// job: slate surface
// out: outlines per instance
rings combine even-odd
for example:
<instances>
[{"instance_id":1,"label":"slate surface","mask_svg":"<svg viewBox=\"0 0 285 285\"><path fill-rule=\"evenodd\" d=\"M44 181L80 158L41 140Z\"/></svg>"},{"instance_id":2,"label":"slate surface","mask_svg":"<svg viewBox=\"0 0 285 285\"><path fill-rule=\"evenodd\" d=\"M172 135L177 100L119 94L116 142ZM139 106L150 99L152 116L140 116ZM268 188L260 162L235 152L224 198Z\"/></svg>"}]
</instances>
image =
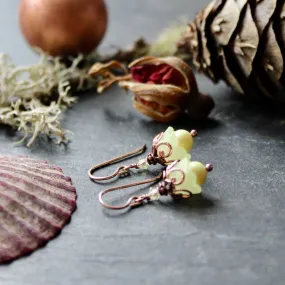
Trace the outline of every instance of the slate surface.
<instances>
[{"instance_id":1,"label":"slate surface","mask_svg":"<svg viewBox=\"0 0 285 285\"><path fill-rule=\"evenodd\" d=\"M59 236L44 247L29 256L0 267L0 285L41 285L46 284L75 285L122 285L158 284L193 285L237 285L244 284L251 285L284 284L285 280L285 226L284 219L285 209L284 148L285 130L282 113L266 106L246 104L222 84L215 86L205 78L198 76L201 91L213 94L217 107L205 125L195 125L187 120L174 127L195 128L199 131L192 157L205 163L212 162L215 168L204 188L204 196L185 203L177 203L167 200L121 214L103 210L98 203L96 194L106 186L94 185L87 177L87 170L92 165L147 143L149 147L152 139L157 133L164 130L167 126L152 121L138 114L131 106L130 95L115 88L101 95L89 94L82 95L77 105L66 114L65 127L75 133L72 143L65 148L41 140L30 150L23 147L13 147L12 141L16 139L8 128L0 127L0 147L2 153L27 155L45 159L52 163L62 166L66 174L72 176L78 192L78 208L71 221ZM163 0L150 1L110 0L109 5L111 22L103 49L112 44L125 45L141 34L151 40L162 28L182 15L193 18L195 13L205 6L207 1ZM18 64L34 63L38 59L24 43L17 26L17 0L0 0L0 50L9 53ZM122 197L126 199L130 193L137 191L129 189ZM132 180L144 178L133 175Z\"/></svg>"}]
</instances>

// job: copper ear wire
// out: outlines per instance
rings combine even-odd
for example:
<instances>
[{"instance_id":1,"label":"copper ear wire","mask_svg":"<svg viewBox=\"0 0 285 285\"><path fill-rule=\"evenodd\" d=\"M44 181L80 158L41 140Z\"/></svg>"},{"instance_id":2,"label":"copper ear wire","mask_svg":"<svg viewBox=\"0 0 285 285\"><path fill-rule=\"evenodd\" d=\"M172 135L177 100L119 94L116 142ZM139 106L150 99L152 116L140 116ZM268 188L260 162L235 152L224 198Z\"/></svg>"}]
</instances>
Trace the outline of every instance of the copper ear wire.
<instances>
[{"instance_id":1,"label":"copper ear wire","mask_svg":"<svg viewBox=\"0 0 285 285\"><path fill-rule=\"evenodd\" d=\"M97 165L96 165L89 169L88 174L90 179L94 181L100 181L107 180L113 178L117 176L123 176L130 173L130 169L146 169L150 165L155 165L158 163L164 166L174 161L174 160L167 159L172 155L173 151L172 145L168 142L160 142L160 140L163 136L164 132L160 132L153 140L152 151L147 155L147 157L141 160L137 163L133 163L127 166L124 165L119 167L115 170L113 174L107 176L97 177L93 175L94 172L102 168L113 164L119 161L123 160L132 156L135 156L142 153L146 151L146 145L136 150L117 157ZM193 130L190 133L193 138L197 135L197 131ZM166 148L162 149L159 147L163 146ZM187 133L187 131L183 130L182 131Z\"/></svg>"},{"instance_id":2,"label":"copper ear wire","mask_svg":"<svg viewBox=\"0 0 285 285\"><path fill-rule=\"evenodd\" d=\"M129 152L125 154L112 159L100 164L98 164L89 169L88 174L90 179L96 181L101 181L110 179L118 175L118 176L122 176L128 174L131 168L138 169L137 163L130 164L129 166L121 166L116 169L114 173L108 176L97 177L93 175L94 172L107 166L109 166L115 163L130 157L138 155L144 153L146 149L146 145L144 145L144 146L131 152Z\"/></svg>"},{"instance_id":3,"label":"copper ear wire","mask_svg":"<svg viewBox=\"0 0 285 285\"><path fill-rule=\"evenodd\" d=\"M134 196L130 197L126 203L122 205L118 206L109 205L103 201L103 196L108 193L114 191L123 189L136 186L155 182L161 179L164 173L160 173L159 175L153 178L148 179L124 185L109 188L99 193L99 200L101 204L105 207L109 209L115 210L119 210L124 209L129 207L132 208L140 205L145 201L149 201L151 197L147 194L139 196Z\"/></svg>"},{"instance_id":4,"label":"copper ear wire","mask_svg":"<svg viewBox=\"0 0 285 285\"><path fill-rule=\"evenodd\" d=\"M111 175L99 177L94 176L93 173L98 170L111 165L117 162L136 155L144 153L147 148L145 144L144 146L138 149L112 159L97 165L96 165L89 169L88 174L90 179L94 181L101 181L110 179L117 176L123 176L130 173L130 169L138 169L140 168L138 163L133 163L127 166L124 165L117 168ZM172 153L172 148L170 144L166 142L162 142L152 147L152 152L148 154L146 158L146 162L150 165L154 165L158 163L165 166L165 158L169 157ZM158 153L158 148L162 145L167 146L169 152L165 153L162 151ZM171 162L173 161L168 161Z\"/></svg>"}]
</instances>

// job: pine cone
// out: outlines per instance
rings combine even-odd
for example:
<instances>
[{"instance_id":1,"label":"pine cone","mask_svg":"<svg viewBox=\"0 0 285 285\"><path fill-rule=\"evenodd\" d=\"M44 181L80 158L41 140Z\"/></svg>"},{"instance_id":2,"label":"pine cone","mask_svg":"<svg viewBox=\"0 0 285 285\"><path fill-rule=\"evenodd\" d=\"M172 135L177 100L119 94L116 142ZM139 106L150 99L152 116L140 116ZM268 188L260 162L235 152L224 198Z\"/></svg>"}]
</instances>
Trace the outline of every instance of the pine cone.
<instances>
[{"instance_id":1,"label":"pine cone","mask_svg":"<svg viewBox=\"0 0 285 285\"><path fill-rule=\"evenodd\" d=\"M284 90L285 83L284 68L285 44L285 0L217 0L212 2L195 17L193 23L189 24L182 39L179 43L179 47L191 54L192 61L197 70L205 74L215 82L223 80L240 93L246 94L261 93L275 100L280 100L285 101Z\"/></svg>"}]
</instances>

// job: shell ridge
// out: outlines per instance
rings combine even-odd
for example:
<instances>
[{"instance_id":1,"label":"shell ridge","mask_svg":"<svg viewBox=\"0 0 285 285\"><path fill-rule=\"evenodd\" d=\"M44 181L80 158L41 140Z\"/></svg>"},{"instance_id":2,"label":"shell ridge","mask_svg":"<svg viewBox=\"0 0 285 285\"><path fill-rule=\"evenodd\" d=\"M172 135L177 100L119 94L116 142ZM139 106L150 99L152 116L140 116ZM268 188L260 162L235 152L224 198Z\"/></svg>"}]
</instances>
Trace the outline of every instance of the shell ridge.
<instances>
[{"instance_id":1,"label":"shell ridge","mask_svg":"<svg viewBox=\"0 0 285 285\"><path fill-rule=\"evenodd\" d=\"M27 162L28 161L32 163L35 163L48 164L48 162L44 160L39 160L31 158L30 158L23 156L13 156L1 155L0 153L0 160L18 161L23 161Z\"/></svg>"},{"instance_id":2,"label":"shell ridge","mask_svg":"<svg viewBox=\"0 0 285 285\"><path fill-rule=\"evenodd\" d=\"M32 225L30 222L24 221L31 226L34 226L34 230L35 228L37 232L38 230L39 235L44 232L41 230L41 226L43 225L47 226L47 230L50 230L55 231L59 229L59 227L55 225L54 225L49 221L46 219L41 217L36 213L30 209L14 200L2 193L1 192L1 196L9 202L9 206L10 208L2 206L5 210L5 211L11 215L15 216L18 210L21 214L27 214L23 216L25 217L26 219L27 215L32 219L29 220L37 221L33 224ZM18 215L19 219L23 222L23 218L22 215ZM18 207L15 207L16 203Z\"/></svg>"},{"instance_id":3,"label":"shell ridge","mask_svg":"<svg viewBox=\"0 0 285 285\"><path fill-rule=\"evenodd\" d=\"M61 175L65 176L64 175L61 168L54 166L49 165L47 164L43 164L31 163L15 162L6 160L2 161L0 157L0 165L12 165L17 166L17 165L30 168L33 169L37 169L42 168L42 172L43 171L50 173L55 173Z\"/></svg>"},{"instance_id":4,"label":"shell ridge","mask_svg":"<svg viewBox=\"0 0 285 285\"><path fill-rule=\"evenodd\" d=\"M27 173L37 176L42 177L46 179L49 179L48 174L54 179L55 178L63 181L64 184L66 181L68 188L70 185L70 178L62 174L59 174L47 171L41 170L37 168L33 168L29 166L24 166L22 167L14 163L10 163L10 165L6 164L0 163L0 169L3 167L7 169L19 170L25 173Z\"/></svg>"},{"instance_id":5,"label":"shell ridge","mask_svg":"<svg viewBox=\"0 0 285 285\"><path fill-rule=\"evenodd\" d=\"M9 232L0 224L0 235L1 239L0 246L0 263L6 262L12 259L21 255L23 251L22 250L22 246L17 237L15 236L11 236Z\"/></svg>"},{"instance_id":6,"label":"shell ridge","mask_svg":"<svg viewBox=\"0 0 285 285\"><path fill-rule=\"evenodd\" d=\"M40 181L56 187L60 189L62 189L66 191L75 192L75 188L67 181L65 179L64 183L61 182L57 180L54 180L55 178L53 174L51 173L50 177L44 175L40 175L40 173L30 171L22 169L17 167L11 166L5 166L0 164L0 170L3 169L15 171L16 173L20 173L25 175L29 177L35 177Z\"/></svg>"},{"instance_id":7,"label":"shell ridge","mask_svg":"<svg viewBox=\"0 0 285 285\"><path fill-rule=\"evenodd\" d=\"M66 189L64 188L60 188L52 184L49 184L48 181L42 181L39 177L27 175L22 174L24 173L18 172L18 177L27 178L31 179L33 182L33 184L42 188L46 187L53 192L61 196L65 199L69 200L74 198L76 195L75 191L64 190ZM0 168L0 173L12 174L14 172L10 169L1 169L1 165Z\"/></svg>"},{"instance_id":8,"label":"shell ridge","mask_svg":"<svg viewBox=\"0 0 285 285\"><path fill-rule=\"evenodd\" d=\"M44 238L39 239L39 234L38 234L26 223L10 213L3 207L0 204L0 210L1 214L5 214L4 220L7 217L10 221L9 225L6 221L6 227L5 225L5 220L3 225L3 219L1 222L2 227L9 233L13 234L15 235L17 231L21 230L21 235L22 237L24 233L25 234L25 238L29 240L29 244L31 245L31 242L38 245L40 242L44 242ZM11 221L15 223L12 226L14 229L11 233ZM7 226L10 226L8 230ZM26 247L30 248L29 246ZM15 224L16 221L16 226ZM16 229L19 228L21 229Z\"/></svg>"},{"instance_id":9,"label":"shell ridge","mask_svg":"<svg viewBox=\"0 0 285 285\"><path fill-rule=\"evenodd\" d=\"M34 194L35 192L35 188L39 191L40 191L39 195L43 194L45 196L50 195L50 201L53 201L54 204L64 208L65 209L69 210L69 208L74 208L75 204L75 201L66 199L66 198L59 194L53 191L45 189L42 187L32 183L23 178L19 177L15 177L9 173L0 172L0 177L7 178L5 179L10 179L14 182L16 181L19 183L21 183L31 187L31 188ZM34 196L38 197L38 194Z\"/></svg>"},{"instance_id":10,"label":"shell ridge","mask_svg":"<svg viewBox=\"0 0 285 285\"><path fill-rule=\"evenodd\" d=\"M29 196L30 200L32 200L33 203L37 202L41 207L45 209L48 214L48 210L49 210L53 213L49 213L49 215L55 215L55 213L61 212L64 216L68 217L70 213L68 210L68 212L63 210L55 205L50 203L47 201L28 192L20 188L10 184L6 182L2 182L0 178L0 192L2 187L2 194L6 196L7 196L16 201L20 204L24 205L22 201L18 197L24 198L28 198L24 196ZM9 190L5 191L6 190L3 191L4 186L5 187ZM59 218L55 216L55 221ZM13 192L17 195L15 195L9 193L14 193ZM42 215L39 212L38 215ZM4 192L6 192L5 195Z\"/></svg>"}]
</instances>

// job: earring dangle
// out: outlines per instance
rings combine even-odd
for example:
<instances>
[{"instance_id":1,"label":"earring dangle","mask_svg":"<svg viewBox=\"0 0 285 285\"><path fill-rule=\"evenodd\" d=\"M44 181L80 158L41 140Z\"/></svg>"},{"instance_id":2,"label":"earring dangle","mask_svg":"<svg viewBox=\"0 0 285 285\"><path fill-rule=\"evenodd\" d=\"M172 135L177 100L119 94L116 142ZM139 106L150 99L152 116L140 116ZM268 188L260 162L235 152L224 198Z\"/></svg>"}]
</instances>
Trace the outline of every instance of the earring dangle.
<instances>
[{"instance_id":1,"label":"earring dangle","mask_svg":"<svg viewBox=\"0 0 285 285\"><path fill-rule=\"evenodd\" d=\"M130 157L143 153L146 149L145 144L143 147L131 152L115 158L100 164L96 165L89 169L88 173L90 178L94 181L98 181L107 180L117 176L121 177L130 173L130 169L141 169L145 170L151 165L160 164L166 166L170 164L175 161L180 160L186 157L190 160L191 156L189 153L193 146L194 140L193 138L197 135L197 131L193 130L189 132L185 130L179 130L175 131L172 127L168 127L166 131L159 134L153 139L152 149L151 153L148 154L146 158L141 159L136 163L131 164L127 166L123 165L123 166L118 167L114 173L108 176L97 177L93 175L95 171L123 160Z\"/></svg>"},{"instance_id":2,"label":"earring dangle","mask_svg":"<svg viewBox=\"0 0 285 285\"><path fill-rule=\"evenodd\" d=\"M99 196L99 200L102 205L108 209L117 210L139 206L146 202L157 200L162 196L170 195L173 199L189 199L192 195L202 193L201 185L205 183L207 177L207 173L213 170L213 166L210 164L204 165L200 162L196 161L192 162L186 157L179 161L175 161L171 164L167 166L165 170L161 174L156 177L149 179L125 185L113 187L100 192ZM163 180L155 187L151 187L147 195L135 196L130 197L126 203L119 206L110 205L103 201L103 196L109 192L144 184L158 181L162 178Z\"/></svg>"}]
</instances>

